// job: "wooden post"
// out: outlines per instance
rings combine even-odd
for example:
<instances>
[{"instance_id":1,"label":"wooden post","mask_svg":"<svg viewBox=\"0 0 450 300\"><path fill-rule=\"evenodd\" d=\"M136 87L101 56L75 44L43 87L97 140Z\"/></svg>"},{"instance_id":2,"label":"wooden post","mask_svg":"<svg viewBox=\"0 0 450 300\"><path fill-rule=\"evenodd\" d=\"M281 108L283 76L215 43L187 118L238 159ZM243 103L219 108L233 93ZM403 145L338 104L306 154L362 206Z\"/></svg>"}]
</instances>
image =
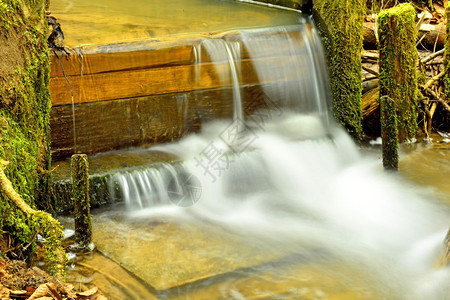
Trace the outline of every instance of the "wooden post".
<instances>
[{"instance_id":1,"label":"wooden post","mask_svg":"<svg viewBox=\"0 0 450 300\"><path fill-rule=\"evenodd\" d=\"M380 53L379 63L380 71L380 76L379 80L380 88L380 98L386 96L394 101L397 119L398 138L399 142L411 141L415 138L417 129L417 115L416 111L418 90L417 89L417 73L416 68L418 57L416 46L417 34L415 20L416 13L414 8L410 3L405 3L397 6L380 12L378 16L379 49Z\"/></svg>"},{"instance_id":2,"label":"wooden post","mask_svg":"<svg viewBox=\"0 0 450 300\"><path fill-rule=\"evenodd\" d=\"M86 154L76 154L71 156L72 195L72 199L74 207L75 231L75 240L81 248L90 247L92 240L92 234L91 221L89 197L89 187L88 160Z\"/></svg>"},{"instance_id":3,"label":"wooden post","mask_svg":"<svg viewBox=\"0 0 450 300\"><path fill-rule=\"evenodd\" d=\"M382 149L383 165L385 169L390 170L398 170L398 163L399 159L398 150L399 146L398 139L397 120L395 108L395 104L394 100L387 96L381 96L380 99L381 121L382 143Z\"/></svg>"},{"instance_id":4,"label":"wooden post","mask_svg":"<svg viewBox=\"0 0 450 300\"><path fill-rule=\"evenodd\" d=\"M445 46L444 65L446 73L444 77L444 85L445 89L444 91L447 98L450 98L450 20L450 1L448 1L446 7L446 17L447 21L446 30L446 34L444 48Z\"/></svg>"},{"instance_id":5,"label":"wooden post","mask_svg":"<svg viewBox=\"0 0 450 300\"><path fill-rule=\"evenodd\" d=\"M366 9L364 0L313 0L313 15L321 35L327 57L330 76L330 82L333 98L333 109L335 117L340 124L344 126L347 130L356 140L360 140L362 136L362 111L361 107L362 91L362 70L361 55L363 39L363 31L362 27Z\"/></svg>"}]
</instances>

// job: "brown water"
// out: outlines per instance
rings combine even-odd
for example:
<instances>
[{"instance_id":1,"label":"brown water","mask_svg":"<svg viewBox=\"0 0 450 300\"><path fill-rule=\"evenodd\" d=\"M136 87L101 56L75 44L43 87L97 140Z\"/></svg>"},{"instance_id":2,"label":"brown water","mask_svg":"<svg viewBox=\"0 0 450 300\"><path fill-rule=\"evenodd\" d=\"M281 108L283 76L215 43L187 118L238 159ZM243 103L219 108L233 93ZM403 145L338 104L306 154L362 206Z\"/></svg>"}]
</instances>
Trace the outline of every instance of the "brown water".
<instances>
[{"instance_id":1,"label":"brown water","mask_svg":"<svg viewBox=\"0 0 450 300\"><path fill-rule=\"evenodd\" d=\"M410 181L434 191L439 199L450 206L450 143L445 143L442 138L437 135L434 135L434 144L424 143L418 143L411 146L405 147L399 166L402 174Z\"/></svg>"},{"instance_id":2,"label":"brown water","mask_svg":"<svg viewBox=\"0 0 450 300\"><path fill-rule=\"evenodd\" d=\"M113 0L52 0L50 10L61 24L65 37L65 43L71 47L89 44L106 44L133 41L147 40L172 35L197 33L206 34L234 29L255 28L293 24L297 24L299 17L298 13L248 4L239 3L229 0L133 0L126 1Z\"/></svg>"}]
</instances>

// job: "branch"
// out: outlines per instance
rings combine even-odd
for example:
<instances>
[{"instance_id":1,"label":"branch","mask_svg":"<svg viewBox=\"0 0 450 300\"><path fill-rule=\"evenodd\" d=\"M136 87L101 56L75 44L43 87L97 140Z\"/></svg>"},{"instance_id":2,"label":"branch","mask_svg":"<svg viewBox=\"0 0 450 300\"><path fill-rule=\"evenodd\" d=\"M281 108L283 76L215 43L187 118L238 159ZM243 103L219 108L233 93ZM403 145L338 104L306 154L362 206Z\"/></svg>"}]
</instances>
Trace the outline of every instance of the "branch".
<instances>
[{"instance_id":1,"label":"branch","mask_svg":"<svg viewBox=\"0 0 450 300\"><path fill-rule=\"evenodd\" d=\"M369 73L378 77L379 77L379 73L376 71L364 66L362 66L362 69Z\"/></svg>"},{"instance_id":2,"label":"branch","mask_svg":"<svg viewBox=\"0 0 450 300\"><path fill-rule=\"evenodd\" d=\"M438 56L443 55L445 51L445 49L442 49L429 55L421 60L421 63L425 64L430 61L437 57Z\"/></svg>"},{"instance_id":3,"label":"branch","mask_svg":"<svg viewBox=\"0 0 450 300\"><path fill-rule=\"evenodd\" d=\"M442 99L437 99L439 103L441 103L446 110L450 112L450 107L448 103L447 103Z\"/></svg>"},{"instance_id":4,"label":"branch","mask_svg":"<svg viewBox=\"0 0 450 300\"><path fill-rule=\"evenodd\" d=\"M3 160L0 159L0 186L2 190L6 195L19 209L25 213L30 217L35 213L35 210L30 207L21 197L14 189L11 182L6 176L4 172L4 169L9 166L10 162Z\"/></svg>"},{"instance_id":5,"label":"branch","mask_svg":"<svg viewBox=\"0 0 450 300\"><path fill-rule=\"evenodd\" d=\"M426 84L421 87L426 90L433 84L433 83L441 78L446 74L445 70L443 71L437 75L431 78Z\"/></svg>"},{"instance_id":6,"label":"branch","mask_svg":"<svg viewBox=\"0 0 450 300\"><path fill-rule=\"evenodd\" d=\"M46 241L44 245L47 251L47 258L49 265L49 269L50 273L60 279L65 278L65 270L67 258L66 254L61 245L61 241L63 236L61 224L49 214L43 211L35 210L29 206L15 190L11 182L7 177L4 171L9 165L10 163L0 158L0 188L4 193L15 205L18 208L27 215L27 217L33 220L35 225L39 228Z\"/></svg>"}]
</instances>

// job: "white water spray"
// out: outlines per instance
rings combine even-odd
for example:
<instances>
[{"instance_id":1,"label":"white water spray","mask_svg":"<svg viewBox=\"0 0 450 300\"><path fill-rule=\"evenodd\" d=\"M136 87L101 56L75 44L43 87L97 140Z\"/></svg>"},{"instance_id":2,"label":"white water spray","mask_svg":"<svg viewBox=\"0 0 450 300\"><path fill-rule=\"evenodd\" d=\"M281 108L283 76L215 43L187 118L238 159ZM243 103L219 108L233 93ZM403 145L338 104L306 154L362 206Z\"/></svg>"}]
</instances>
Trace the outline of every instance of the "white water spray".
<instances>
[{"instance_id":1,"label":"white water spray","mask_svg":"<svg viewBox=\"0 0 450 300\"><path fill-rule=\"evenodd\" d=\"M275 77L279 84L267 86L266 94L283 93L285 101L263 111L266 118L264 124L247 123L246 130L239 130L234 143L245 143L242 148L230 143L229 132L233 127L233 120L204 125L202 134L191 136L177 143L156 148L176 154L184 164L182 168L136 171L119 175L116 180L133 218L156 219L166 217L185 222L198 222L211 226L220 226L246 238L249 243L254 243L271 250L291 254L313 249L321 259L344 262L365 270L373 278L376 289L387 299L450 299L450 269L433 270L433 264L449 225L450 213L448 208L433 201L433 196L408 183L398 175L384 172L378 159L362 156L347 134L329 120L325 77L317 38L311 24L304 24L296 33L302 35L301 42L283 34L275 42L278 48L281 44L292 50L289 58L296 62L285 66L296 70L298 77L281 80L286 74L272 74L263 64L254 66L262 80L273 82ZM197 179L202 190L190 207L180 207L170 203L167 187L180 172L189 174ZM263 47L258 40L258 31L241 33L242 43L251 56L257 56L253 51L275 48L268 40ZM144 196L153 200L143 200ZM237 68L231 70L237 74Z\"/></svg>"}]
</instances>

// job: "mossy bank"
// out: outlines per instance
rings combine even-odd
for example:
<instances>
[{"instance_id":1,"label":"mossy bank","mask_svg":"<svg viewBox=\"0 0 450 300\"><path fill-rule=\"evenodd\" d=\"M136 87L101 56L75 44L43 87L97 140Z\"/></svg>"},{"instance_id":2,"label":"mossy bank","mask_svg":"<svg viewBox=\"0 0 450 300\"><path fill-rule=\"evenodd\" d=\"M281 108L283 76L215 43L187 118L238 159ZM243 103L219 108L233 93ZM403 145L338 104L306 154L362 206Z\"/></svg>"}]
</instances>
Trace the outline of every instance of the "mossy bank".
<instances>
[{"instance_id":1,"label":"mossy bank","mask_svg":"<svg viewBox=\"0 0 450 300\"><path fill-rule=\"evenodd\" d=\"M51 105L50 96L48 88L49 78L49 51L47 45L48 27L45 14L48 3L42 0L0 0L0 128L1 132L0 143L0 158L10 163L5 170L6 177L10 180L14 189L27 204L33 208L49 210L48 191L50 156L49 120ZM24 258L29 258L35 247L33 242L38 232L44 236L53 237L61 235L60 228L55 232L42 232L46 226L42 226L43 218L39 218L39 213L35 214L36 218L28 218L26 214L15 206L2 191L0 195L0 225L2 230L14 240L14 255ZM50 250L57 246L49 243L61 243L58 239L48 238L46 244L50 261L54 255ZM0 256L7 256L10 252L0 254Z\"/></svg>"}]
</instances>

